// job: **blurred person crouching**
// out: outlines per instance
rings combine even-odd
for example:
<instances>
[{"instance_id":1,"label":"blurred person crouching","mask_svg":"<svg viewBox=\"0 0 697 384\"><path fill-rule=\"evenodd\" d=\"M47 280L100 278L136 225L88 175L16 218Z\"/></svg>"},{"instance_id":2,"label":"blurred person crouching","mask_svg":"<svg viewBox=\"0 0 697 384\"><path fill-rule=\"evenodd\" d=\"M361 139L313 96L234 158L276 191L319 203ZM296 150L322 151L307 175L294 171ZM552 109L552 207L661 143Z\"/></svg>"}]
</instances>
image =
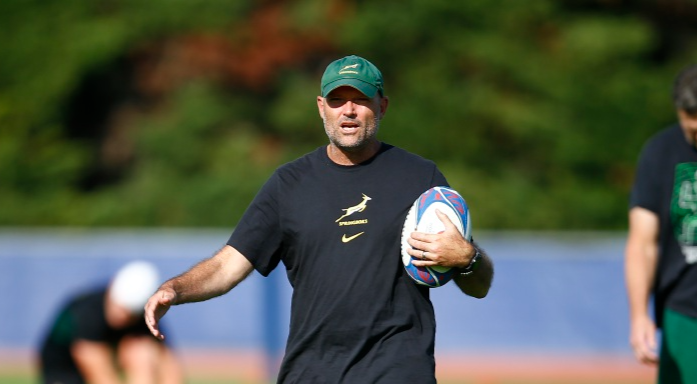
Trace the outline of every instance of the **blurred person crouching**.
<instances>
[{"instance_id":1,"label":"blurred person crouching","mask_svg":"<svg viewBox=\"0 0 697 384\"><path fill-rule=\"evenodd\" d=\"M152 264L142 261L134 261L123 266L116 274L107 287L87 291L69 299L58 313L41 345L40 354L40 364L41 382L47 384L114 384L123 382L148 384L152 383L169 384L183 383L183 375L172 349L151 335L143 319L143 308L149 297L157 288L159 283L159 273Z\"/></svg>"}]
</instances>

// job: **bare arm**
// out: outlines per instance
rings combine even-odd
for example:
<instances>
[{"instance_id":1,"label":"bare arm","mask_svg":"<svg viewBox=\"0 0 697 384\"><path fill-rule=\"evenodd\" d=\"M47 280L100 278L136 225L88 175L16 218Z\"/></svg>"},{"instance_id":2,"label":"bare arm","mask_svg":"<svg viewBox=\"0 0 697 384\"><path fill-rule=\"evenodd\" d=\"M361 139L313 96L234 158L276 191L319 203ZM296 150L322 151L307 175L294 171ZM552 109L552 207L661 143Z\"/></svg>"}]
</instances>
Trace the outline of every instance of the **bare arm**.
<instances>
[{"instance_id":1,"label":"bare arm","mask_svg":"<svg viewBox=\"0 0 697 384\"><path fill-rule=\"evenodd\" d=\"M656 352L657 345L656 338L656 326L649 314L649 300L657 267L658 255L658 248L657 244L659 231L659 220L656 214L643 208L635 207L629 211L629 230L625 253L625 276L629 303L630 319L630 342L636 358L644 364L655 364L658 360Z\"/></svg>"},{"instance_id":2,"label":"bare arm","mask_svg":"<svg viewBox=\"0 0 697 384\"><path fill-rule=\"evenodd\" d=\"M80 372L87 382L93 384L120 384L119 376L113 361L113 354L111 348L107 343L84 340L77 340L71 347L71 354Z\"/></svg>"},{"instance_id":3,"label":"bare arm","mask_svg":"<svg viewBox=\"0 0 697 384\"><path fill-rule=\"evenodd\" d=\"M493 262L485 252L474 243L471 244L478 250L481 255L476 268L469 274L456 273L456 274L453 280L464 294L477 298L482 298L486 297L491 286L494 272Z\"/></svg>"},{"instance_id":4,"label":"bare arm","mask_svg":"<svg viewBox=\"0 0 697 384\"><path fill-rule=\"evenodd\" d=\"M172 305L208 300L228 292L249 275L253 270L252 264L239 252L233 247L226 245L212 257L202 261L188 271L181 275L166 281L148 301L145 306L145 320L153 335L161 340L165 337L159 330L158 323Z\"/></svg>"},{"instance_id":5,"label":"bare arm","mask_svg":"<svg viewBox=\"0 0 697 384\"><path fill-rule=\"evenodd\" d=\"M173 353L164 343L160 342L148 335L140 335L136 336L127 336L119 342L117 357L125 377L128 384L182 384L184 381L183 373L177 360Z\"/></svg>"},{"instance_id":6,"label":"bare arm","mask_svg":"<svg viewBox=\"0 0 697 384\"><path fill-rule=\"evenodd\" d=\"M491 260L476 244L468 242L462 235L457 228L444 213L437 211L438 216L445 226L445 230L438 234L430 234L418 232L413 232L408 242L414 249L407 250L409 254L416 258L412 261L413 265L422 267L431 266L441 266L461 269L469 266L478 249L481 255L477 268L471 273L467 275L457 274L454 280L463 293L476 298L483 298L488 294L493 278L494 268Z\"/></svg>"},{"instance_id":7,"label":"bare arm","mask_svg":"<svg viewBox=\"0 0 697 384\"><path fill-rule=\"evenodd\" d=\"M160 363L158 367L158 382L161 384L180 384L185 382L184 372L183 371L180 363L173 351L165 345L161 345Z\"/></svg>"}]
</instances>

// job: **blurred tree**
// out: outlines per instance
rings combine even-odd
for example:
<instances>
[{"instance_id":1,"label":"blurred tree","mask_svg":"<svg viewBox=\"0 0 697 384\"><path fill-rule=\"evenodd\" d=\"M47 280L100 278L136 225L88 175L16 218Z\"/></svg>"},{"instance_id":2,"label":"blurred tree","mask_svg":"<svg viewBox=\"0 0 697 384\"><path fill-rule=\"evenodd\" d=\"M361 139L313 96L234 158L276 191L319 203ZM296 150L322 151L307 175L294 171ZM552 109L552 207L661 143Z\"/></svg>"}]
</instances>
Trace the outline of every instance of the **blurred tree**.
<instances>
[{"instance_id":1,"label":"blurred tree","mask_svg":"<svg viewBox=\"0 0 697 384\"><path fill-rule=\"evenodd\" d=\"M0 3L0 197L0 225L104 225L233 226L265 179L277 166L327 142L314 103L323 69L330 60L353 53L365 56L382 68L391 105L379 136L384 140L435 160L471 206L476 227L495 229L617 229L625 226L627 194L632 181L635 159L645 138L674 120L669 93L674 74L697 57L694 49L697 8L689 1L650 2L565 0L465 2L405 0L380 2L299 0L291 1L104 1L98 3L12 0Z\"/></svg>"}]
</instances>

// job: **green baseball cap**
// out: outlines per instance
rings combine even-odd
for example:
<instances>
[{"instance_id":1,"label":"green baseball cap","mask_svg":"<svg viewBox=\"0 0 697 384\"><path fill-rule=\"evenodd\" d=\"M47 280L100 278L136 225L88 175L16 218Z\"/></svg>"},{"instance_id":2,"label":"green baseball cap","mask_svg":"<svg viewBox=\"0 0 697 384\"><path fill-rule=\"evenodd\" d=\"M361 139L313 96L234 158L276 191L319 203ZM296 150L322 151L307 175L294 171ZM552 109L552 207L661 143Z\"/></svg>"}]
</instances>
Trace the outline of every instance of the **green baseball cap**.
<instances>
[{"instance_id":1,"label":"green baseball cap","mask_svg":"<svg viewBox=\"0 0 697 384\"><path fill-rule=\"evenodd\" d=\"M354 55L350 55L329 64L324 73L321 80L321 93L322 97L326 97L332 90L342 86L351 86L371 98L375 96L378 91L383 96L383 80L382 75L378 68L366 59Z\"/></svg>"}]
</instances>

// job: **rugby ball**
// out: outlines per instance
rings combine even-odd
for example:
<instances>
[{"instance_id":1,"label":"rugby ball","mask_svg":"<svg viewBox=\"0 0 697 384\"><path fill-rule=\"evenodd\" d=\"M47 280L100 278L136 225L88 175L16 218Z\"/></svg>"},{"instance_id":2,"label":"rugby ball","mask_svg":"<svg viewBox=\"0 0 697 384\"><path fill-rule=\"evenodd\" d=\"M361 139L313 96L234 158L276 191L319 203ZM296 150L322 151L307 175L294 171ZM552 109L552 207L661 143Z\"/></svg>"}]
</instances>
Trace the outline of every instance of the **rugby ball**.
<instances>
[{"instance_id":1,"label":"rugby ball","mask_svg":"<svg viewBox=\"0 0 697 384\"><path fill-rule=\"evenodd\" d=\"M442 286L451 280L454 274L451 268L437 266L427 267L417 267L412 264L413 257L406 251L411 248L407 241L413 231L435 234L445 231L445 227L435 211L439 210L447 215L450 220L458 229L467 241L471 241L471 224L468 206L465 201L456 190L446 187L440 186L431 188L419 196L410 209L404 223L401 240L401 257L407 274L418 284L433 288Z\"/></svg>"}]
</instances>

